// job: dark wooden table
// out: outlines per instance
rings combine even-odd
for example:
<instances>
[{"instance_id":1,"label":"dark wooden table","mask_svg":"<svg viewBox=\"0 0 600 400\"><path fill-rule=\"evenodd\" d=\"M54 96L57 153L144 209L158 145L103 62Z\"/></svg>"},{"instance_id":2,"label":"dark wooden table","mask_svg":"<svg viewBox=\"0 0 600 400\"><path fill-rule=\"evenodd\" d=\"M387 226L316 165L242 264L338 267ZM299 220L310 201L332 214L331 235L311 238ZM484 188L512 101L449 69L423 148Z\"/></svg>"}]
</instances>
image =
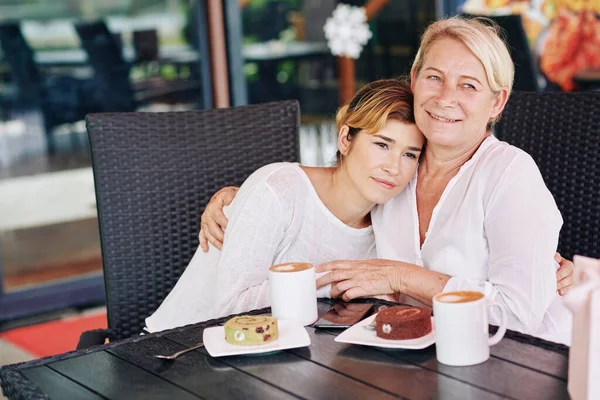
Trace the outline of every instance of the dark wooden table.
<instances>
[{"instance_id":1,"label":"dark wooden table","mask_svg":"<svg viewBox=\"0 0 600 400\"><path fill-rule=\"evenodd\" d=\"M250 399L293 398L319 399L392 398L492 399L501 398L530 399L568 399L567 386L568 351L566 347L509 331L504 339L492 349L492 357L484 364L468 367L449 367L437 363L435 355L435 345L420 351L390 350L334 342L335 330L317 330L307 327L312 342L311 346L261 355L213 358L202 348L173 361L163 361L152 358L152 354L167 354L201 342L204 328L226 320L221 319L116 342L86 350L0 368L0 377L4 394L11 399L38 398L69 399L180 399L217 398ZM329 301L319 301L319 311L322 315L331 306ZM252 312L264 313L269 309Z\"/></svg>"}]
</instances>

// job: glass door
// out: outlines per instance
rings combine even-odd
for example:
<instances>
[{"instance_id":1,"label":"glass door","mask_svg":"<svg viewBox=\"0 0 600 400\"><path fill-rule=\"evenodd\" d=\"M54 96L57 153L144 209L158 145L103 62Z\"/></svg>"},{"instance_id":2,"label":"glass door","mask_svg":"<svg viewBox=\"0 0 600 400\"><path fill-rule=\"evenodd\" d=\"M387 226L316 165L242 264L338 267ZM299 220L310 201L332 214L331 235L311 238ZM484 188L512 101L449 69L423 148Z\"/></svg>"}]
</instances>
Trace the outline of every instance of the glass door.
<instances>
[{"instance_id":1,"label":"glass door","mask_svg":"<svg viewBox=\"0 0 600 400\"><path fill-rule=\"evenodd\" d=\"M104 293L101 256L91 156L84 120L87 113L97 112L160 111L190 110L210 107L210 84L204 71L209 58L202 55L201 35L198 30L202 23L201 2L182 0L113 0L109 1L61 0L50 2L43 0L4 2L0 6L3 21L0 25L0 163L0 321L54 309L104 302ZM101 41L106 46L93 46Z\"/></svg>"}]
</instances>

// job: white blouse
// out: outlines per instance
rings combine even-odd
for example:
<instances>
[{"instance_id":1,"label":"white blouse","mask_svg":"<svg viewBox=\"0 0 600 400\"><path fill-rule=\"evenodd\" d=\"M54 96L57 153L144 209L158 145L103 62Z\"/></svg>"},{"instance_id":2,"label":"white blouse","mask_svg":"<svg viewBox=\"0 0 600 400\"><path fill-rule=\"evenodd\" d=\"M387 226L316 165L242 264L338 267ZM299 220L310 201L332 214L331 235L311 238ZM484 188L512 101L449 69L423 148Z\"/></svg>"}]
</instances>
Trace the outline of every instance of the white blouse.
<instances>
[{"instance_id":1,"label":"white blouse","mask_svg":"<svg viewBox=\"0 0 600 400\"><path fill-rule=\"evenodd\" d=\"M306 262L318 264L339 259L366 259L376 257L373 227L358 229L349 227L335 217L321 201L308 177L297 164L278 163L268 165L256 171L244 182L231 205L224 210L229 220L225 235L222 252L211 246L209 252L205 253L199 248L175 286L160 306L146 321L147 330L153 332L219 317L270 306L270 294L268 278L268 268L273 265L288 262ZM330 286L319 289L318 297L329 297Z\"/></svg>"},{"instance_id":2,"label":"white blouse","mask_svg":"<svg viewBox=\"0 0 600 400\"><path fill-rule=\"evenodd\" d=\"M482 144L474 155L449 182L433 212L424 243L420 247L419 226L416 201L416 175L404 191L383 206L379 206L371 213L376 239L377 251L380 258L404 261L452 276L443 291L472 290L483 292L488 299L503 303L508 313L508 328L563 343L570 343L570 314L557 294L555 273L558 267L554 259L562 218L551 194L546 187L535 163L528 154L517 148L490 136ZM498 311L490 313L490 323L499 324Z\"/></svg>"}]
</instances>

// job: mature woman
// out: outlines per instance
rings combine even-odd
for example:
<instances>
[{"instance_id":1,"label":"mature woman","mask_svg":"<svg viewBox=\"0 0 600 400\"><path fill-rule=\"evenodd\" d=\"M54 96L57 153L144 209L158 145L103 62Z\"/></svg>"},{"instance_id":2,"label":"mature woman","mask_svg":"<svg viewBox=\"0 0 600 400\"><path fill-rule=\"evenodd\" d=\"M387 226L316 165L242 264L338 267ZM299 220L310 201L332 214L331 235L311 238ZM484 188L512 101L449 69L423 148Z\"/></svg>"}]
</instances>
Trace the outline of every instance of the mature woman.
<instances>
[{"instance_id":1,"label":"mature woman","mask_svg":"<svg viewBox=\"0 0 600 400\"><path fill-rule=\"evenodd\" d=\"M403 294L429 305L433 296L443 291L464 290L481 290L489 299L504 303L509 315L509 328L561 342L570 342L569 313L564 309L556 291L556 263L554 256L562 220L553 198L548 190L534 161L524 152L491 136L493 124L498 121L512 89L514 67L505 44L498 35L497 27L480 21L455 17L433 23L425 32L411 71L411 87L413 91L416 123L427 139L427 146L414 177L405 190L385 205L376 207L371 213L379 259L364 261L335 261L318 266L317 271L330 271L318 280L318 286L332 284L331 295L348 300L359 297ZM214 241L219 233L210 217L203 217L202 235L212 226L209 240ZM490 316L490 323L498 323L498 315Z\"/></svg>"},{"instance_id":2,"label":"mature woman","mask_svg":"<svg viewBox=\"0 0 600 400\"><path fill-rule=\"evenodd\" d=\"M270 305L268 271L270 265L301 260L316 264L339 258L364 259L375 257L375 241L370 219L370 211L375 205L384 203L402 191L414 175L425 139L414 123L412 94L406 81L388 79L374 82L361 89L349 105L341 108L338 113L338 165L330 168L311 168L292 163L278 163L265 166L251 175L242 186L235 200L227 211L230 221L223 250L213 249L207 253L198 250L176 285L155 313L146 320L147 331L155 331L263 307Z\"/></svg>"}]
</instances>

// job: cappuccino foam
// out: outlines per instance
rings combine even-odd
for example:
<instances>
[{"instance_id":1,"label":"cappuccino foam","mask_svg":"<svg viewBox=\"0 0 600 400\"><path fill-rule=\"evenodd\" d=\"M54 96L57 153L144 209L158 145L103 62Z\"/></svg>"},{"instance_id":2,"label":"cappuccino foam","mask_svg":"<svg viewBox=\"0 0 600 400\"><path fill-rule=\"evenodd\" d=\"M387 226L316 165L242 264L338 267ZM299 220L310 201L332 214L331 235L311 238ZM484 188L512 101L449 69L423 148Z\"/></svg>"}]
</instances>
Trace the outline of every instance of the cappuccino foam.
<instances>
[{"instance_id":1,"label":"cappuccino foam","mask_svg":"<svg viewBox=\"0 0 600 400\"><path fill-rule=\"evenodd\" d=\"M457 291L455 292L450 292L439 295L436 297L437 301L445 303L462 303L476 301L484 297L482 293L474 291Z\"/></svg>"},{"instance_id":2,"label":"cappuccino foam","mask_svg":"<svg viewBox=\"0 0 600 400\"><path fill-rule=\"evenodd\" d=\"M306 270L310 269L314 266L313 265L309 263L283 263L285 264L280 264L272 266L268 269L273 272L297 272Z\"/></svg>"}]
</instances>

